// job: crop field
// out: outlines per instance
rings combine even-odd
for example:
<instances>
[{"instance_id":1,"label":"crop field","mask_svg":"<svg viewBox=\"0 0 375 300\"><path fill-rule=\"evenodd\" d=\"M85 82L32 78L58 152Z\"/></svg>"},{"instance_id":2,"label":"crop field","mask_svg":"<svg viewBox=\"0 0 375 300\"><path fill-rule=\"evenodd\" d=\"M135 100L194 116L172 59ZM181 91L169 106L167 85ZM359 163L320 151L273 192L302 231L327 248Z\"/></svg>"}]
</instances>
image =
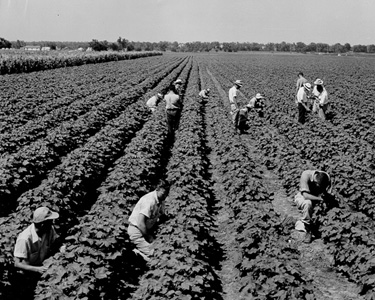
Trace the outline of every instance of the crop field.
<instances>
[{"instance_id":1,"label":"crop field","mask_svg":"<svg viewBox=\"0 0 375 300\"><path fill-rule=\"evenodd\" d=\"M36 285L34 299L107 299L177 299L239 300L244 299L352 299L375 300L375 58L294 54L176 54L165 55L0 76L0 299L12 299L16 271L13 265L13 249L18 234L30 224L32 212L39 206L47 206L61 214L54 225L67 246L65 253L57 253L43 263L49 268ZM284 229L280 224L285 215L300 216L291 200L298 189L300 175L304 169L323 169L332 176L337 205L321 204L314 209L315 238L311 244L303 244L298 233ZM128 217L139 198L154 189L160 178L165 178L172 184L166 203L167 220L158 226L154 245L155 255L147 265L135 255L127 233ZM325 122L310 113L304 126L297 122L297 108L294 102L297 74L300 70L311 83L318 77L324 81L331 102ZM166 93L169 84L178 78L182 79L184 87L182 115L173 142L168 139L164 102L151 114L144 103L157 92ZM231 122L228 90L238 78L244 83L238 99L243 106L257 93L266 95L266 108L263 119L250 112L246 133L239 136ZM209 100L198 98L199 90L211 88Z\"/></svg>"}]
</instances>

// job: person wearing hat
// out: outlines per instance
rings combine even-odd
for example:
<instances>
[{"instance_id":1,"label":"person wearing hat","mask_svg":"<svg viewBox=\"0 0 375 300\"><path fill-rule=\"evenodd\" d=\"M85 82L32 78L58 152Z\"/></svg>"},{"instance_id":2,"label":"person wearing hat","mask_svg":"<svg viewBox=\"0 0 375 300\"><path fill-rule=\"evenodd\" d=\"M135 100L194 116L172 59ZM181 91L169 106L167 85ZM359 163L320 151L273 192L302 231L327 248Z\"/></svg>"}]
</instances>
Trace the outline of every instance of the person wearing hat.
<instances>
[{"instance_id":1,"label":"person wearing hat","mask_svg":"<svg viewBox=\"0 0 375 300\"><path fill-rule=\"evenodd\" d=\"M161 93L157 93L157 94L151 97L146 103L146 104L150 109L153 112L157 111L156 110L156 108L159 102L162 100L163 96Z\"/></svg>"},{"instance_id":2,"label":"person wearing hat","mask_svg":"<svg viewBox=\"0 0 375 300\"><path fill-rule=\"evenodd\" d=\"M315 99L314 103L313 104L313 111L314 113L318 112L319 117L323 120L326 120L326 112L328 105L328 94L324 86L323 87L323 82L320 78L316 79L314 83L314 87L312 93Z\"/></svg>"},{"instance_id":3,"label":"person wearing hat","mask_svg":"<svg viewBox=\"0 0 375 300\"><path fill-rule=\"evenodd\" d=\"M166 116L167 120L168 132L169 137L173 137L172 136L174 132L177 128L181 113L183 104L181 98L177 89L176 84L172 84L169 89L168 93L164 96L164 99L166 103Z\"/></svg>"},{"instance_id":4,"label":"person wearing hat","mask_svg":"<svg viewBox=\"0 0 375 300\"><path fill-rule=\"evenodd\" d=\"M133 251L137 254L141 255L148 262L153 254L153 250L151 244L154 239L153 234L153 230L160 217L164 214L164 203L169 191L169 184L162 180L154 191L148 193L142 197L140 199L135 205L129 218L128 232L130 240L136 247Z\"/></svg>"},{"instance_id":5,"label":"person wearing hat","mask_svg":"<svg viewBox=\"0 0 375 300\"><path fill-rule=\"evenodd\" d=\"M208 87L207 89L203 89L203 90L199 92L199 97L201 97L203 99L208 99L209 93L210 93L210 89Z\"/></svg>"},{"instance_id":6,"label":"person wearing hat","mask_svg":"<svg viewBox=\"0 0 375 300\"><path fill-rule=\"evenodd\" d=\"M331 195L332 184L330 176L325 171L319 170L306 170L302 172L300 179L300 191L295 195L294 201L298 208L298 209L302 211L302 217L298 219L288 216L283 220L282 225L285 227L294 227L296 230L305 232L304 243L310 243L312 239L311 232L311 217L313 212L313 208L316 203L323 201L328 202Z\"/></svg>"},{"instance_id":7,"label":"person wearing hat","mask_svg":"<svg viewBox=\"0 0 375 300\"><path fill-rule=\"evenodd\" d=\"M183 83L181 79L177 79L173 84L175 85L176 90L178 93L178 95L182 96L183 93L182 88L182 83Z\"/></svg>"},{"instance_id":8,"label":"person wearing hat","mask_svg":"<svg viewBox=\"0 0 375 300\"><path fill-rule=\"evenodd\" d=\"M305 122L306 112L309 112L310 110L308 106L307 107L308 100L307 93L311 91L311 84L309 83L304 83L302 87L300 87L297 94L298 112L298 122L302 124L306 123Z\"/></svg>"},{"instance_id":9,"label":"person wearing hat","mask_svg":"<svg viewBox=\"0 0 375 300\"><path fill-rule=\"evenodd\" d=\"M237 103L237 91L242 87L242 83L241 80L237 80L233 83L235 84L229 89L229 99L231 107L231 109L232 121L236 128L237 128L238 122L238 115L239 111Z\"/></svg>"},{"instance_id":10,"label":"person wearing hat","mask_svg":"<svg viewBox=\"0 0 375 300\"><path fill-rule=\"evenodd\" d=\"M264 96L263 96L259 93L257 93L249 102L247 105L248 108L256 111L260 117L263 117L264 113L263 110L265 105L264 102Z\"/></svg>"},{"instance_id":11,"label":"person wearing hat","mask_svg":"<svg viewBox=\"0 0 375 300\"><path fill-rule=\"evenodd\" d=\"M43 266L43 261L51 255L56 245L57 235L52 222L59 217L59 213L51 211L48 207L40 207L34 211L33 215L32 224L19 234L17 238L14 250L15 267L21 270L34 272L43 274L48 268ZM63 252L63 247L59 250Z\"/></svg>"},{"instance_id":12,"label":"person wearing hat","mask_svg":"<svg viewBox=\"0 0 375 300\"><path fill-rule=\"evenodd\" d=\"M304 74L301 72L299 72L298 75L298 79L296 85L296 101L295 99L296 105L298 105L297 96L297 94L299 90L303 85L304 84L308 82L306 79L305 77L304 79Z\"/></svg>"}]
</instances>

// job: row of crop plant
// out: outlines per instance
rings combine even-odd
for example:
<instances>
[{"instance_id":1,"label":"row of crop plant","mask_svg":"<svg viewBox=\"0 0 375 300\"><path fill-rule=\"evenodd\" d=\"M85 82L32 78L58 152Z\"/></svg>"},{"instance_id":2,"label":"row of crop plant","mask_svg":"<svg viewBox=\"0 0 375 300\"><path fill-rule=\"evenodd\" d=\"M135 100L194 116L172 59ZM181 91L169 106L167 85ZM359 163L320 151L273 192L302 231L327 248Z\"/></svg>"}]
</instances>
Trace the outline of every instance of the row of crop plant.
<instances>
[{"instance_id":1,"label":"row of crop plant","mask_svg":"<svg viewBox=\"0 0 375 300\"><path fill-rule=\"evenodd\" d=\"M220 85L211 78L205 70L202 74L203 85L214 87L206 106L207 118L207 129L208 139L217 160L214 164L219 176L225 198L221 200L223 204L231 213L232 222L236 229L236 239L238 243L241 257L240 262L237 266L240 275L236 279L239 283L240 288L239 293L244 300L250 297L262 299L274 298L287 299L291 298L302 299L316 299L311 282L303 278L308 278L299 261L300 254L297 248L288 242L288 236L280 227L280 216L274 210L271 202L273 198L261 181L261 169L254 163L248 150L234 130L229 114L230 108L226 96Z\"/></svg>"},{"instance_id":2,"label":"row of crop plant","mask_svg":"<svg viewBox=\"0 0 375 300\"><path fill-rule=\"evenodd\" d=\"M96 52L77 55L76 53L56 56L48 56L42 55L38 56L22 55L9 56L0 58L0 75L6 74L30 72L59 68L64 67L78 66L86 64L93 64L114 61L134 59L145 57L162 55L161 52L148 51L142 52L116 52L106 51L104 52Z\"/></svg>"},{"instance_id":3,"label":"row of crop plant","mask_svg":"<svg viewBox=\"0 0 375 300\"><path fill-rule=\"evenodd\" d=\"M38 184L48 171L59 163L62 157L77 147L85 143L89 137L99 130L110 120L120 115L123 110L136 101L139 100L138 106L145 107L143 98L141 98L144 93L153 88L170 72L179 73L186 65L187 61L174 69L175 65L159 73L149 77L140 85L133 87L130 86L121 94L104 102L91 111L74 121L68 121L63 123L55 129L49 132L45 138L38 140L31 144L22 148L16 153L6 156L0 163L0 169L1 175L0 196L2 200L0 204L1 210L1 215L4 215L16 206L15 200L21 193L33 187Z\"/></svg>"},{"instance_id":4,"label":"row of crop plant","mask_svg":"<svg viewBox=\"0 0 375 300\"><path fill-rule=\"evenodd\" d=\"M166 204L166 208L169 218L164 224L160 225L154 247L155 251L153 259L149 264L149 271L142 277L138 290L133 294L133 299L218 299L221 291L220 282L214 270L219 258L217 244L213 237L215 226L214 219L211 213L213 203L212 194L210 190L210 183L207 177L207 165L202 109L202 104L197 97L199 80L198 66L195 60L188 84L184 102L184 106L171 157L168 167L168 178L172 186Z\"/></svg>"},{"instance_id":5,"label":"row of crop plant","mask_svg":"<svg viewBox=\"0 0 375 300\"><path fill-rule=\"evenodd\" d=\"M56 127L64 121L71 121L81 117L85 119L89 118L84 114L91 114L100 108L100 104L105 103L108 99L116 97L123 97L127 91L131 90L133 86L142 86L143 82L161 74L167 74L180 65L179 61L172 64L161 65L155 68L150 68L146 71L142 70L128 74L124 77L119 77L116 81L117 87L108 89L103 86L104 91L97 93L78 101L72 103L66 102L64 106L56 108L49 113L42 116L35 116L23 125L17 127L20 122L24 123L24 114L15 114L8 122L8 127L14 129L0 135L0 153L13 153L17 151L22 147L36 140L46 137L50 129ZM123 105L126 102L120 99L119 104Z\"/></svg>"},{"instance_id":6,"label":"row of crop plant","mask_svg":"<svg viewBox=\"0 0 375 300\"><path fill-rule=\"evenodd\" d=\"M62 164L55 168L43 182L40 186L23 194L18 200L18 206L16 211L0 221L2 234L1 239L1 256L0 260L4 262L4 272L1 283L6 286L14 270L12 266L12 249L15 237L30 221L30 215L35 208L42 205L59 212L59 231L64 239L69 229L79 222L78 218L84 215L86 210L90 209L95 198L95 190L106 175L115 160L122 155L125 146L149 118L150 114L147 108L143 105L143 98L137 102L129 106L121 116L113 120L105 127L88 141L84 146L73 151L63 160ZM165 77L155 90L165 89L174 81L182 70L177 70ZM191 62L185 68L190 68Z\"/></svg>"},{"instance_id":7,"label":"row of crop plant","mask_svg":"<svg viewBox=\"0 0 375 300\"><path fill-rule=\"evenodd\" d=\"M323 123L317 118L310 118L308 125L302 126L295 121L295 119L283 110L287 105L282 101L275 101L280 93L271 86L264 86L264 93L269 97L265 114L266 118L273 128L277 128L278 133L285 136L291 145L296 145L297 150L301 158L309 160L314 163L325 162L323 169L331 168L334 176L337 174L338 181L336 182L337 192L344 197L351 208L364 213L375 220L375 192L374 188L375 182L375 176L374 153L371 146L364 143L348 140L347 135L345 132L335 130L330 124ZM229 69L225 71L218 66L214 65L215 74L223 86L227 86L231 83L227 78L234 75ZM241 90L245 96L243 99L249 99L252 95L250 88L256 90L261 87L259 83L255 82L249 89L245 86ZM244 81L251 82L245 76ZM345 177L340 175L345 173Z\"/></svg>"},{"instance_id":8,"label":"row of crop plant","mask_svg":"<svg viewBox=\"0 0 375 300\"><path fill-rule=\"evenodd\" d=\"M132 208L141 196L146 193L157 184L160 178L160 174L164 172L163 168L168 146L164 107L160 105L151 119L130 143L125 147L124 154L114 164L105 181L98 190L99 195L97 200L86 215L79 219L79 223L70 230L67 239L67 254L58 254L47 262L50 268L44 280L40 281L35 299L47 299L51 297L88 297L94 300L104 293L107 299L127 298L137 282L137 271L142 272L138 265L140 261L135 258L127 235L127 220ZM184 69L178 77L186 82L190 71L190 67ZM163 90L167 89L173 78L165 78Z\"/></svg>"}]
</instances>

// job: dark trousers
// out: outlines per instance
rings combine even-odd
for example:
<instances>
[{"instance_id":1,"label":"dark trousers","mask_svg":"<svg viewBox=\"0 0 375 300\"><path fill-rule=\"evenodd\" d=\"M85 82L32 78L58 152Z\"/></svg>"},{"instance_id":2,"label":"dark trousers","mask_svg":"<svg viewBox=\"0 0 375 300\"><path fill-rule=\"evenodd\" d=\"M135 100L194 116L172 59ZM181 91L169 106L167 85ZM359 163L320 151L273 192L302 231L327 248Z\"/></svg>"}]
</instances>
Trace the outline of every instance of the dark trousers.
<instances>
[{"instance_id":1,"label":"dark trousers","mask_svg":"<svg viewBox=\"0 0 375 300\"><path fill-rule=\"evenodd\" d=\"M174 131L178 128L179 118L180 120L180 110L167 110L166 113L168 130L168 134L171 135L175 132Z\"/></svg>"},{"instance_id":2,"label":"dark trousers","mask_svg":"<svg viewBox=\"0 0 375 300\"><path fill-rule=\"evenodd\" d=\"M298 122L302 124L306 123L305 122L306 116L306 110L304 106L300 103L298 103Z\"/></svg>"}]
</instances>

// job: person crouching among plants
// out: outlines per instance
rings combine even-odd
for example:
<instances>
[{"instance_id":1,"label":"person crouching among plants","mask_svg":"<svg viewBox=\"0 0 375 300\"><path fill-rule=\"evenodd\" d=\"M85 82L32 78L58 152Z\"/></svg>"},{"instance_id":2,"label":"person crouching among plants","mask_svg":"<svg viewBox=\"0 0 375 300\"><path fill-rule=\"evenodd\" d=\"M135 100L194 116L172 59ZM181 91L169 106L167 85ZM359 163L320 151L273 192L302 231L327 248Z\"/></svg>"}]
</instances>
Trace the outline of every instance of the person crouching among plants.
<instances>
[{"instance_id":1,"label":"person crouching among plants","mask_svg":"<svg viewBox=\"0 0 375 300\"><path fill-rule=\"evenodd\" d=\"M154 239L153 230L160 217L164 212L164 202L169 192L169 184L164 181L161 181L155 190L141 197L135 206L129 218L128 232L130 240L136 248L133 251L137 254L141 255L148 262L153 254L152 243Z\"/></svg>"},{"instance_id":2,"label":"person crouching among plants","mask_svg":"<svg viewBox=\"0 0 375 300\"><path fill-rule=\"evenodd\" d=\"M14 265L16 269L16 273L14 275L12 287L13 299L34 299L33 295L36 284L42 274L48 270L48 267L43 266L43 262L49 257L58 251L60 245L60 252L65 253L65 245L61 246L58 236L53 225L54 220L58 218L59 214L46 207L39 207L34 211L32 219L32 224L30 225L18 235L14 249Z\"/></svg>"},{"instance_id":3,"label":"person crouching among plants","mask_svg":"<svg viewBox=\"0 0 375 300\"><path fill-rule=\"evenodd\" d=\"M317 202L328 201L332 195L330 194L331 190L331 181L330 176L326 172L319 170L304 170L300 178L300 191L295 195L294 201L298 208L298 209L302 211L302 217L297 220L290 216L287 216L281 224L285 227L289 227L294 226L296 230L305 232L304 242L309 244L312 240L311 229L311 220L313 209Z\"/></svg>"}]
</instances>

